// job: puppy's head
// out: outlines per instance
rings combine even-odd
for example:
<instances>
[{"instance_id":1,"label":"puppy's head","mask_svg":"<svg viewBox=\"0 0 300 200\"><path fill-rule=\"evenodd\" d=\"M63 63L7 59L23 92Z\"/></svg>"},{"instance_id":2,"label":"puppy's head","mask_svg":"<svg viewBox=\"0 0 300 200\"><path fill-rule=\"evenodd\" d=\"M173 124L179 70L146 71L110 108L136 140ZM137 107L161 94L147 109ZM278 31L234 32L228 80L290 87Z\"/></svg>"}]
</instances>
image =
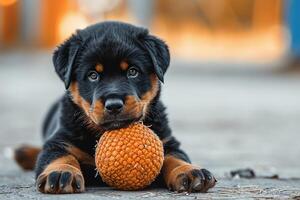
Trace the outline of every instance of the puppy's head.
<instances>
[{"instance_id":1,"label":"puppy's head","mask_svg":"<svg viewBox=\"0 0 300 200\"><path fill-rule=\"evenodd\" d=\"M140 120L146 115L149 105L152 101L159 93L160 85L160 81L163 82L163 77L168 67L170 59L168 48L164 42L148 33L146 29L123 23L113 22L106 22L91 26L79 31L58 47L54 53L53 60L56 71L60 78L64 81L66 89L68 90L74 103L78 105L92 122L105 129L112 129L124 126L132 122Z\"/></svg>"}]
</instances>

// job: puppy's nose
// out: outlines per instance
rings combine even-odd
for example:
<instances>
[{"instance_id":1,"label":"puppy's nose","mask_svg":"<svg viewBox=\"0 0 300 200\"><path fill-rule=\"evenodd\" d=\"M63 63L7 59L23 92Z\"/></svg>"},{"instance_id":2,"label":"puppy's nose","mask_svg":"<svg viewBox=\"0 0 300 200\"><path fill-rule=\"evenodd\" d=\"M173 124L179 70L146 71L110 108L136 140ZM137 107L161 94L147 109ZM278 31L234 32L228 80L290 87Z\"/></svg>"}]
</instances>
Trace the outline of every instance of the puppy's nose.
<instances>
[{"instance_id":1,"label":"puppy's nose","mask_svg":"<svg viewBox=\"0 0 300 200\"><path fill-rule=\"evenodd\" d=\"M105 101L105 110L111 114L117 114L121 112L123 108L124 104L122 100L120 99L114 98L110 98Z\"/></svg>"}]
</instances>

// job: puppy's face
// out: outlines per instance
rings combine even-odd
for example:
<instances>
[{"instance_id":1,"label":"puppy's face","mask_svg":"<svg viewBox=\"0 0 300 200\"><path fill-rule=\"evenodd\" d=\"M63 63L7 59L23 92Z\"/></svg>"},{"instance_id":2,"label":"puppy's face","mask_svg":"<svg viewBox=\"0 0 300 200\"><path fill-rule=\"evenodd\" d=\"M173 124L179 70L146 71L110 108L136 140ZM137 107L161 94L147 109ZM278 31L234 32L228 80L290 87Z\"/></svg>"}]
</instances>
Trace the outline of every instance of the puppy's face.
<instances>
[{"instance_id":1,"label":"puppy's face","mask_svg":"<svg viewBox=\"0 0 300 200\"><path fill-rule=\"evenodd\" d=\"M88 117L95 123L107 129L118 128L134 121L138 121L145 116L149 104L153 98L157 95L159 87L158 79L151 68L151 61L144 54L141 50L127 54L124 48L121 56L110 54L99 55L102 51L107 53L110 49L101 48L101 42L98 49L92 49L82 54L80 63L78 63L78 69L75 74L76 76L71 83L70 90L74 102L82 108ZM123 44L117 44L121 46Z\"/></svg>"},{"instance_id":2,"label":"puppy's face","mask_svg":"<svg viewBox=\"0 0 300 200\"><path fill-rule=\"evenodd\" d=\"M147 113L149 105L159 92L159 79L162 80L162 76L167 67L163 66L163 62L169 63L169 56L167 47L163 42L153 36L149 36L145 29L139 28L127 24L111 23L106 23L98 24L78 32L55 52L54 59L56 70L65 82L72 99L84 112L91 121L105 129L114 129L142 119ZM61 69L62 65L66 65L65 69ZM64 53L68 58L64 59ZM167 59L167 61L162 61L162 59Z\"/></svg>"}]
</instances>

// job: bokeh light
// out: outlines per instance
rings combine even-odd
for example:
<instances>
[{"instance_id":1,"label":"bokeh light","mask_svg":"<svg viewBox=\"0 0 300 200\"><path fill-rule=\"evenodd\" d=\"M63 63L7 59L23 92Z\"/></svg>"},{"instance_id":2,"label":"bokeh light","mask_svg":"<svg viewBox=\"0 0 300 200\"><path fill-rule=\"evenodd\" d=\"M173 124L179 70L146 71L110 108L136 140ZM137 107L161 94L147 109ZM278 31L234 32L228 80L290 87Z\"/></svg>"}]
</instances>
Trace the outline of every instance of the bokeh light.
<instances>
[{"instance_id":1,"label":"bokeh light","mask_svg":"<svg viewBox=\"0 0 300 200\"><path fill-rule=\"evenodd\" d=\"M0 0L0 6L9 6L16 3L18 1L16 0Z\"/></svg>"},{"instance_id":2,"label":"bokeh light","mask_svg":"<svg viewBox=\"0 0 300 200\"><path fill-rule=\"evenodd\" d=\"M75 32L75 30L84 28L89 24L86 18L83 14L76 12L68 12L70 13L66 13L66 14L62 19L59 25L59 39L62 40L66 39L68 37L73 33Z\"/></svg>"}]
</instances>

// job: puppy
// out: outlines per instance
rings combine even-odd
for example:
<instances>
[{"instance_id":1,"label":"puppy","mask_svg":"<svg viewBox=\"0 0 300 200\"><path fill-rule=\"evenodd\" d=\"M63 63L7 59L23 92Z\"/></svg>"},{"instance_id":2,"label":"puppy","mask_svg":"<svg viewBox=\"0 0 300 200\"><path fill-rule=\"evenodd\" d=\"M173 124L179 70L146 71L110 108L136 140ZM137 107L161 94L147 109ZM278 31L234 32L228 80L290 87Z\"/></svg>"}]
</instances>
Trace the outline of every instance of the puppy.
<instances>
[{"instance_id":1,"label":"puppy","mask_svg":"<svg viewBox=\"0 0 300 200\"><path fill-rule=\"evenodd\" d=\"M56 72L65 85L66 91L62 98L55 103L50 110L43 125L43 132L44 144L40 152L36 148L24 147L16 151L16 160L28 169L35 168L36 174L36 185L38 190L43 193L76 193L84 191L86 185L95 184L99 185L104 184L99 176L96 176L94 158L95 146L104 131L124 127L136 121L141 121L155 132L163 142L165 158L161 172L155 184L162 185L173 191L180 192L206 192L215 185L216 179L208 170L192 165L190 160L184 151L180 149L180 143L172 136L164 106L160 99L161 84L164 80L164 75L169 65L170 57L167 45L161 40L149 34L148 30L125 23L115 22L106 22L93 25L78 31L55 50L53 57L53 61Z\"/></svg>"}]
</instances>

